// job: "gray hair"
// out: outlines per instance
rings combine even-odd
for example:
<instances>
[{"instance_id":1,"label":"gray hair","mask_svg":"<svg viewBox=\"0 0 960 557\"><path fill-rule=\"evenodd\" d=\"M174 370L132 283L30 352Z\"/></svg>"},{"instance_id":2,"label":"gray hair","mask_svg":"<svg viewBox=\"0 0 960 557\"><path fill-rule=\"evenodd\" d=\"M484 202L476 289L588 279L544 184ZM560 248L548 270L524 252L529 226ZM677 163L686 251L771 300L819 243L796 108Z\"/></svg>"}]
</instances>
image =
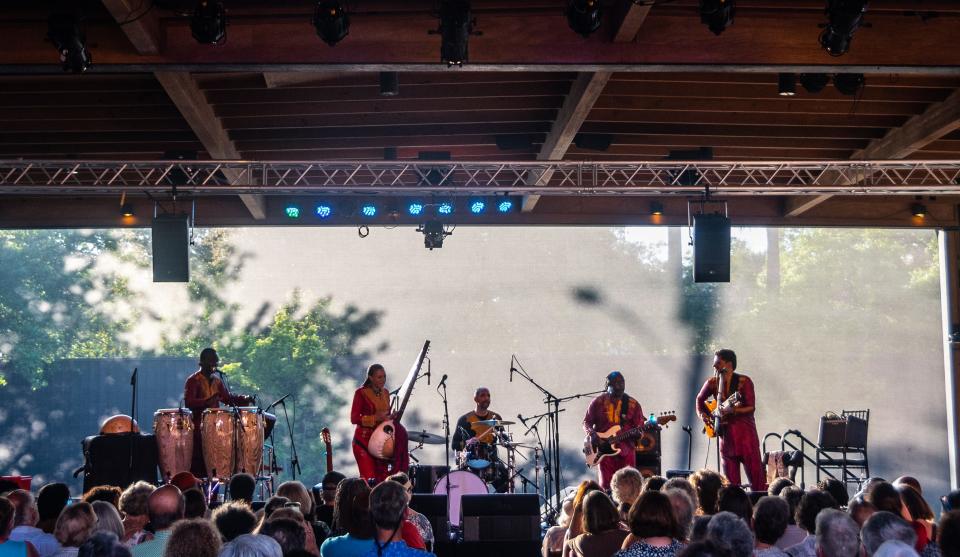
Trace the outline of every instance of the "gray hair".
<instances>
[{"instance_id":1,"label":"gray hair","mask_svg":"<svg viewBox=\"0 0 960 557\"><path fill-rule=\"evenodd\" d=\"M689 495L682 488L672 488L665 491L665 495L670 499L671 504L680 532L682 532L685 538L689 539L691 532L695 510L695 506Z\"/></svg>"},{"instance_id":2,"label":"gray hair","mask_svg":"<svg viewBox=\"0 0 960 557\"><path fill-rule=\"evenodd\" d=\"M103 532L113 533L119 539L123 537L124 531L122 520L118 511L112 504L105 501L94 501L91 505L95 514L97 515L97 522L92 533Z\"/></svg>"},{"instance_id":3,"label":"gray hair","mask_svg":"<svg viewBox=\"0 0 960 557\"><path fill-rule=\"evenodd\" d=\"M244 534L225 544L217 557L282 557L282 550L278 542L269 536L265 536L249 534Z\"/></svg>"},{"instance_id":4,"label":"gray hair","mask_svg":"<svg viewBox=\"0 0 960 557\"><path fill-rule=\"evenodd\" d=\"M906 520L888 511L877 511L864 524L861 530L861 535L864 547L868 556L873 555L882 544L889 540L899 540L912 547L916 544L917 534Z\"/></svg>"},{"instance_id":5,"label":"gray hair","mask_svg":"<svg viewBox=\"0 0 960 557\"><path fill-rule=\"evenodd\" d=\"M859 551L859 528L857 524L848 514L836 509L825 509L816 516L816 546L824 557L855 557Z\"/></svg>"},{"instance_id":6,"label":"gray hair","mask_svg":"<svg viewBox=\"0 0 960 557\"><path fill-rule=\"evenodd\" d=\"M902 541L896 540L888 540L881 544L874 554L875 557L918 557L918 554L912 545L908 545Z\"/></svg>"},{"instance_id":7,"label":"gray hair","mask_svg":"<svg viewBox=\"0 0 960 557\"><path fill-rule=\"evenodd\" d=\"M634 467L628 466L616 471L611 478L610 485L613 500L618 504L628 504L632 505L640 495L643 478L639 470Z\"/></svg>"},{"instance_id":8,"label":"gray hair","mask_svg":"<svg viewBox=\"0 0 960 557\"><path fill-rule=\"evenodd\" d=\"M122 492L119 502L119 509L128 515L141 516L146 516L148 513L147 502L150 494L155 490L155 486L143 481L138 481L129 486Z\"/></svg>"},{"instance_id":9,"label":"gray hair","mask_svg":"<svg viewBox=\"0 0 960 557\"><path fill-rule=\"evenodd\" d=\"M717 546L725 549L731 553L733 557L752 557L754 546L754 537L748 525L736 515L727 511L723 511L714 515L710 520L707 526L706 540L710 541Z\"/></svg>"}]
</instances>

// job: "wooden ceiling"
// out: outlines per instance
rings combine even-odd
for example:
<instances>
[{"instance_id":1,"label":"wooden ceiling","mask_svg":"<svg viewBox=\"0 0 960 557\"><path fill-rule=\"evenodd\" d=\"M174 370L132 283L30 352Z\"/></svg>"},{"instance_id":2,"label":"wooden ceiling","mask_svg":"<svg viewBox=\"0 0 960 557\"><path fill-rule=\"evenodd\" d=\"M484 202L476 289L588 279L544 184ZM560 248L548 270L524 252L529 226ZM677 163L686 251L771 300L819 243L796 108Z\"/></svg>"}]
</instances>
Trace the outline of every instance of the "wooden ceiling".
<instances>
[{"instance_id":1,"label":"wooden ceiling","mask_svg":"<svg viewBox=\"0 0 960 557\"><path fill-rule=\"evenodd\" d=\"M960 4L951 1L874 0L848 54L833 59L817 46L818 26L826 21L821 0L739 0L735 23L718 37L700 23L695 2L683 0L645 6L627 1L605 2L603 27L586 39L567 28L562 1L473 1L479 35L470 38L470 61L461 69L438 65L440 39L426 31L436 28L435 2L355 2L349 36L333 48L319 41L310 22L313 3L227 0L230 22L223 46L199 45L189 36L187 1L87 0L81 3L93 65L86 75L62 74L53 47L44 40L49 4L13 1L0 18L0 29L15 47L0 53L0 158L153 160L170 151L196 151L201 158L269 160L353 160L416 159L422 151L446 151L455 160L659 160L673 151L710 147L719 160L960 159ZM921 223L909 215L910 198L799 197L740 200L730 213L742 223L922 226L958 225L954 196L923 200L931 210ZM650 223L646 200L531 198L516 223L612 222ZM56 209L64 200L17 197L0 206L0 226L124 224L97 199L70 200L66 205L89 207L81 216ZM855 96L841 95L832 84L814 94L798 85L795 97L778 96L779 71L863 72L867 86ZM220 215L199 215L200 224L279 224L282 199L245 195L239 201L219 199ZM380 96L379 70L399 71L399 96ZM686 222L686 199L668 199L665 223ZM577 134L606 136L611 142L606 151L577 147Z\"/></svg>"}]
</instances>

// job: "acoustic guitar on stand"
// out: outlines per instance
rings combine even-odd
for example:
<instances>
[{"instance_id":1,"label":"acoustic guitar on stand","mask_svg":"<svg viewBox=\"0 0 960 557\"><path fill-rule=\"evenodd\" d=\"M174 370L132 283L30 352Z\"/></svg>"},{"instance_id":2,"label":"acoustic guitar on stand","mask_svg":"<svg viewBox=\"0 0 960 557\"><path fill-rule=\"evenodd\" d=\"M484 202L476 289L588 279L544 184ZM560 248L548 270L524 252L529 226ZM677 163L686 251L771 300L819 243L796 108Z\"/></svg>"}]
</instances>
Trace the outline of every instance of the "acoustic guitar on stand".
<instances>
[{"instance_id":1,"label":"acoustic guitar on stand","mask_svg":"<svg viewBox=\"0 0 960 557\"><path fill-rule=\"evenodd\" d=\"M619 455L621 451L620 442L641 437L646 432L658 429L672 421L677 419L675 414L672 412L663 414L657 418L653 418L636 427L623 430L620 425L615 425L603 432L596 432L600 442L595 444L590 436L585 437L583 452L587 466L594 467L605 457Z\"/></svg>"},{"instance_id":2,"label":"acoustic guitar on stand","mask_svg":"<svg viewBox=\"0 0 960 557\"><path fill-rule=\"evenodd\" d=\"M326 462L326 473L328 474L333 471L333 461L331 437L329 428L325 427L321 430L321 437L325 446Z\"/></svg>"}]
</instances>

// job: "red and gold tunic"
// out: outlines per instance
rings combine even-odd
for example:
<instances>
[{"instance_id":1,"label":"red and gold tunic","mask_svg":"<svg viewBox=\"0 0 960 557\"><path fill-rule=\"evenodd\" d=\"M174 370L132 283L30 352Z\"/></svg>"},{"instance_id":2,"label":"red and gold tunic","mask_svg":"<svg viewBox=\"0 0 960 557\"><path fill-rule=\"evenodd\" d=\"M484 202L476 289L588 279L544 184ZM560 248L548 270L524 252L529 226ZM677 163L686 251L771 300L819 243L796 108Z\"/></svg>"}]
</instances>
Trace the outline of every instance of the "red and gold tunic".
<instances>
[{"instance_id":1,"label":"red and gold tunic","mask_svg":"<svg viewBox=\"0 0 960 557\"><path fill-rule=\"evenodd\" d=\"M363 442L364 447L378 424L375 414L390 411L390 397L386 389L381 389L379 395L375 393L373 387L365 386L356 390L351 409L351 422L357 426L355 432L354 438Z\"/></svg>"},{"instance_id":2,"label":"red and gold tunic","mask_svg":"<svg viewBox=\"0 0 960 557\"><path fill-rule=\"evenodd\" d=\"M223 382L217 377L212 375L208 378L201 371L197 371L186 379L184 387L184 404L192 413L192 417L195 424L195 431L199 432L203 411L209 408L218 408L220 403L235 405L245 404L249 400L246 396L230 394ZM212 401L208 399L215 394L219 394L219 401Z\"/></svg>"}]
</instances>

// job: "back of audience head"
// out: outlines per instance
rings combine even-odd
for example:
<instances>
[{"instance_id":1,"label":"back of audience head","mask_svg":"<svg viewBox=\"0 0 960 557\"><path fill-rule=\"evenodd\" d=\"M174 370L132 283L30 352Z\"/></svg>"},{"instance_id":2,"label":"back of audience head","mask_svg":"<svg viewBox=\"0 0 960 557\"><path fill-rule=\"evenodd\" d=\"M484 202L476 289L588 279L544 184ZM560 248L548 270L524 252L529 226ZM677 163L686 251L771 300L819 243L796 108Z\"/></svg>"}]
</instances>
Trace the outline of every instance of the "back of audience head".
<instances>
[{"instance_id":1,"label":"back of audience head","mask_svg":"<svg viewBox=\"0 0 960 557\"><path fill-rule=\"evenodd\" d=\"M400 484L393 482L382 482L372 489L370 496L370 514L374 524L378 529L387 530L399 530L407 503L405 490Z\"/></svg>"},{"instance_id":2,"label":"back of audience head","mask_svg":"<svg viewBox=\"0 0 960 557\"><path fill-rule=\"evenodd\" d=\"M720 490L718 501L718 511L724 511L731 512L749 524L752 519L753 511L751 499L741 487L734 485L728 485Z\"/></svg>"},{"instance_id":3,"label":"back of audience head","mask_svg":"<svg viewBox=\"0 0 960 557\"><path fill-rule=\"evenodd\" d=\"M691 501L695 510L697 509L698 503L697 493L696 489L687 478L676 477L668 480L663 486L662 491L666 491L672 489L681 489L687 494Z\"/></svg>"},{"instance_id":4,"label":"back of audience head","mask_svg":"<svg viewBox=\"0 0 960 557\"><path fill-rule=\"evenodd\" d=\"M405 472L398 472L387 477L386 480L395 482L404 487L406 497L408 504L412 497L413 484L410 478Z\"/></svg>"},{"instance_id":5,"label":"back of audience head","mask_svg":"<svg viewBox=\"0 0 960 557\"><path fill-rule=\"evenodd\" d=\"M848 506L848 513L861 528L868 518L877 511L876 507L862 496L856 496L849 501Z\"/></svg>"},{"instance_id":6,"label":"back of audience head","mask_svg":"<svg viewBox=\"0 0 960 557\"><path fill-rule=\"evenodd\" d=\"M731 557L731 553L727 547L718 545L708 540L703 540L690 543L678 552L677 557Z\"/></svg>"},{"instance_id":7,"label":"back of audience head","mask_svg":"<svg viewBox=\"0 0 960 557\"><path fill-rule=\"evenodd\" d=\"M313 500L305 485L299 481L294 480L284 482L277 488L276 494L288 498L291 502L299 503L299 509L305 518L312 519L313 513Z\"/></svg>"},{"instance_id":8,"label":"back of audience head","mask_svg":"<svg viewBox=\"0 0 960 557\"><path fill-rule=\"evenodd\" d=\"M329 471L323 477L321 483L314 487L315 501L316 505L333 505L338 484L347 477L343 474L335 471Z\"/></svg>"},{"instance_id":9,"label":"back of audience head","mask_svg":"<svg viewBox=\"0 0 960 557\"><path fill-rule=\"evenodd\" d=\"M366 481L360 478L348 478L341 481L338 486L335 498L334 511L334 532L349 534L353 537L363 539L369 539L373 537L374 532L369 513L369 500L370 488Z\"/></svg>"},{"instance_id":10,"label":"back of audience head","mask_svg":"<svg viewBox=\"0 0 960 557\"><path fill-rule=\"evenodd\" d=\"M184 510L184 518L188 519L203 518L207 516L208 509L205 496L201 490L197 488L191 488L182 493L185 505Z\"/></svg>"},{"instance_id":11,"label":"back of audience head","mask_svg":"<svg viewBox=\"0 0 960 557\"><path fill-rule=\"evenodd\" d=\"M886 511L876 511L864 524L861 530L861 538L867 557L872 556L883 542L890 540L899 540L912 547L916 544L917 535L911 525L899 515Z\"/></svg>"},{"instance_id":12,"label":"back of audience head","mask_svg":"<svg viewBox=\"0 0 960 557\"><path fill-rule=\"evenodd\" d=\"M670 500L674 515L677 521L678 530L681 535L678 539L686 540L690 537L693 524L693 520L696 508L688 493L683 488L670 488L662 491Z\"/></svg>"},{"instance_id":13,"label":"back of audience head","mask_svg":"<svg viewBox=\"0 0 960 557\"><path fill-rule=\"evenodd\" d=\"M244 534L224 545L220 552L218 557L283 557L282 549L276 540L268 536L255 535L251 534Z\"/></svg>"},{"instance_id":14,"label":"back of audience head","mask_svg":"<svg viewBox=\"0 0 960 557\"><path fill-rule=\"evenodd\" d=\"M901 497L902 503L909 515L914 520L933 520L935 517L934 513L920 493L913 487L907 484L903 484L896 488Z\"/></svg>"},{"instance_id":15,"label":"back of audience head","mask_svg":"<svg viewBox=\"0 0 960 557\"><path fill-rule=\"evenodd\" d=\"M156 488L152 485L143 481L137 481L126 488L122 493L119 502L119 510L129 516L148 516L148 500L149 496Z\"/></svg>"},{"instance_id":16,"label":"back of audience head","mask_svg":"<svg viewBox=\"0 0 960 557\"><path fill-rule=\"evenodd\" d=\"M252 503L257 480L251 475L246 473L238 473L231 477L228 487L231 499L245 501L248 503Z\"/></svg>"},{"instance_id":17,"label":"back of audience head","mask_svg":"<svg viewBox=\"0 0 960 557\"><path fill-rule=\"evenodd\" d=\"M782 477L778 477L771 482L768 486L767 494L773 496L777 496L781 495L783 490L788 487L795 486L794 482L788 478Z\"/></svg>"},{"instance_id":18,"label":"back of audience head","mask_svg":"<svg viewBox=\"0 0 960 557\"><path fill-rule=\"evenodd\" d=\"M89 538L95 527L97 518L90 503L83 502L68 506L63 510L57 520L54 534L58 542L65 547L79 547Z\"/></svg>"},{"instance_id":19,"label":"back of audience head","mask_svg":"<svg viewBox=\"0 0 960 557\"><path fill-rule=\"evenodd\" d=\"M875 506L878 511L887 511L902 516L903 504L900 494L894 486L887 482L877 482L867 494L867 499Z\"/></svg>"},{"instance_id":20,"label":"back of audience head","mask_svg":"<svg viewBox=\"0 0 960 557\"><path fill-rule=\"evenodd\" d=\"M97 518L96 525L94 529L94 533L103 532L111 533L120 538L124 536L124 528L122 519L117 508L105 501L94 501L91 505L94 512Z\"/></svg>"},{"instance_id":21,"label":"back of audience head","mask_svg":"<svg viewBox=\"0 0 960 557\"><path fill-rule=\"evenodd\" d=\"M916 492L922 495L922 487L918 479L914 477L910 476L899 476L893 483L895 487L904 486L909 486L916 490Z\"/></svg>"},{"instance_id":22,"label":"back of audience head","mask_svg":"<svg viewBox=\"0 0 960 557\"><path fill-rule=\"evenodd\" d=\"M717 506L718 504L719 493L724 484L724 479L720 474L714 471L706 469L701 469L694 473L690 478L690 482L696 489L700 514L709 515L715 514L718 510Z\"/></svg>"},{"instance_id":23,"label":"back of audience head","mask_svg":"<svg viewBox=\"0 0 960 557\"><path fill-rule=\"evenodd\" d=\"M617 528L620 521L620 516L618 511L609 497L603 491L595 491L590 493L585 497L583 506L582 529L585 532L591 534L597 534Z\"/></svg>"},{"instance_id":24,"label":"back of audience head","mask_svg":"<svg viewBox=\"0 0 960 557\"><path fill-rule=\"evenodd\" d=\"M290 518L278 518L267 521L260 529L260 535L271 537L278 542L284 555L296 549L304 549L306 540L306 536L304 528L302 524Z\"/></svg>"},{"instance_id":25,"label":"back of audience head","mask_svg":"<svg viewBox=\"0 0 960 557\"><path fill-rule=\"evenodd\" d=\"M212 515L212 520L224 541L229 542L241 535L252 533L257 524L257 520L256 516L247 504L242 501L231 501L216 508Z\"/></svg>"},{"instance_id":26,"label":"back of audience head","mask_svg":"<svg viewBox=\"0 0 960 557\"><path fill-rule=\"evenodd\" d=\"M901 541L897 540L890 540L881 544L879 548L873 553L874 557L919 557L918 554L913 547L908 545Z\"/></svg>"},{"instance_id":27,"label":"back of audience head","mask_svg":"<svg viewBox=\"0 0 960 557\"><path fill-rule=\"evenodd\" d=\"M668 496L658 491L647 491L640 496L631 508L628 518L628 523L631 533L637 538L660 537L667 537L675 539L683 539L686 535L681 530L674 513L672 504Z\"/></svg>"},{"instance_id":28,"label":"back of audience head","mask_svg":"<svg viewBox=\"0 0 960 557\"><path fill-rule=\"evenodd\" d=\"M69 488L65 483L48 483L39 489L36 500L40 521L55 521L62 510L66 507L69 500L70 494Z\"/></svg>"},{"instance_id":29,"label":"back of audience head","mask_svg":"<svg viewBox=\"0 0 960 557\"><path fill-rule=\"evenodd\" d=\"M14 527L14 522L15 506L5 497L0 495L0 538L6 538L10 533Z\"/></svg>"},{"instance_id":30,"label":"back of audience head","mask_svg":"<svg viewBox=\"0 0 960 557\"><path fill-rule=\"evenodd\" d=\"M641 488L641 493L648 491L660 491L667 480L662 476L657 475L653 475L646 478L645 479Z\"/></svg>"},{"instance_id":31,"label":"back of audience head","mask_svg":"<svg viewBox=\"0 0 960 557\"><path fill-rule=\"evenodd\" d=\"M860 546L859 536L860 529L856 522L846 513L836 509L826 509L817 515L815 532L818 557L858 557Z\"/></svg>"},{"instance_id":32,"label":"back of audience head","mask_svg":"<svg viewBox=\"0 0 960 557\"><path fill-rule=\"evenodd\" d=\"M782 497L766 495L759 500L753 510L752 523L755 536L757 541L772 546L785 532L789 522L789 505Z\"/></svg>"},{"instance_id":33,"label":"back of audience head","mask_svg":"<svg viewBox=\"0 0 960 557\"><path fill-rule=\"evenodd\" d=\"M779 496L785 500L788 504L790 509L790 513L788 519L788 523L794 525L796 524L796 511L804 494L803 490L793 484L792 486L787 486L781 490Z\"/></svg>"},{"instance_id":34,"label":"back of audience head","mask_svg":"<svg viewBox=\"0 0 960 557\"><path fill-rule=\"evenodd\" d=\"M173 527L165 548L164 557L180 557L184 556L197 557L216 557L221 547L221 541L219 535L208 520L202 519L186 519L177 522Z\"/></svg>"},{"instance_id":35,"label":"back of audience head","mask_svg":"<svg viewBox=\"0 0 960 557\"><path fill-rule=\"evenodd\" d=\"M38 520L38 515L32 494L28 491L21 489L17 489L7 493L7 499L15 506L14 522L14 526L34 526Z\"/></svg>"},{"instance_id":36,"label":"back of audience head","mask_svg":"<svg viewBox=\"0 0 960 557\"><path fill-rule=\"evenodd\" d=\"M120 488L112 485L100 485L92 488L82 495L82 502L92 503L96 501L104 501L110 503L115 507L119 507L119 502L122 492Z\"/></svg>"},{"instance_id":37,"label":"back of audience head","mask_svg":"<svg viewBox=\"0 0 960 557\"><path fill-rule=\"evenodd\" d=\"M814 533L816 526L816 517L823 509L830 508L837 508L837 504L831 495L821 490L814 489L807 492L801 498L796 510L795 520L797 525L809 533Z\"/></svg>"},{"instance_id":38,"label":"back of audience head","mask_svg":"<svg viewBox=\"0 0 960 557\"><path fill-rule=\"evenodd\" d=\"M937 526L937 542L943 557L960 557L960 510L955 511L948 511L942 514Z\"/></svg>"},{"instance_id":39,"label":"back of audience head","mask_svg":"<svg viewBox=\"0 0 960 557\"><path fill-rule=\"evenodd\" d=\"M287 505L293 503L291 500L284 496L274 495L269 498L266 502L263 509L263 518L267 521L274 511Z\"/></svg>"},{"instance_id":40,"label":"back of audience head","mask_svg":"<svg viewBox=\"0 0 960 557\"><path fill-rule=\"evenodd\" d=\"M627 466L615 472L611 478L611 491L613 500L624 510L628 511L629 508L640 494L643 483L643 479L641 473L634 467Z\"/></svg>"},{"instance_id":41,"label":"back of audience head","mask_svg":"<svg viewBox=\"0 0 960 557\"><path fill-rule=\"evenodd\" d=\"M153 491L148 498L148 513L150 524L155 531L168 529L177 521L183 518L185 509L185 501L179 488L168 484Z\"/></svg>"},{"instance_id":42,"label":"back of audience head","mask_svg":"<svg viewBox=\"0 0 960 557\"><path fill-rule=\"evenodd\" d=\"M945 512L955 510L960 510L960 489L953 490L940 498L942 509Z\"/></svg>"},{"instance_id":43,"label":"back of audience head","mask_svg":"<svg viewBox=\"0 0 960 557\"><path fill-rule=\"evenodd\" d=\"M751 557L754 549L754 537L747 524L741 519L732 513L728 512L719 512L710 519L707 528L706 539L719 546L726 548L733 557Z\"/></svg>"},{"instance_id":44,"label":"back of audience head","mask_svg":"<svg viewBox=\"0 0 960 557\"><path fill-rule=\"evenodd\" d=\"M19 489L19 484L13 480L5 479L0 478L0 496L6 496L10 492L14 490Z\"/></svg>"},{"instance_id":45,"label":"back of audience head","mask_svg":"<svg viewBox=\"0 0 960 557\"><path fill-rule=\"evenodd\" d=\"M131 557L131 553L123 544L119 542L118 537L110 532L104 531L97 531L80 546L78 553L78 557Z\"/></svg>"},{"instance_id":46,"label":"back of audience head","mask_svg":"<svg viewBox=\"0 0 960 557\"><path fill-rule=\"evenodd\" d=\"M833 478L825 478L819 482L817 488L828 493L832 496L839 507L846 507L850 497L846 485L842 482Z\"/></svg>"}]
</instances>

